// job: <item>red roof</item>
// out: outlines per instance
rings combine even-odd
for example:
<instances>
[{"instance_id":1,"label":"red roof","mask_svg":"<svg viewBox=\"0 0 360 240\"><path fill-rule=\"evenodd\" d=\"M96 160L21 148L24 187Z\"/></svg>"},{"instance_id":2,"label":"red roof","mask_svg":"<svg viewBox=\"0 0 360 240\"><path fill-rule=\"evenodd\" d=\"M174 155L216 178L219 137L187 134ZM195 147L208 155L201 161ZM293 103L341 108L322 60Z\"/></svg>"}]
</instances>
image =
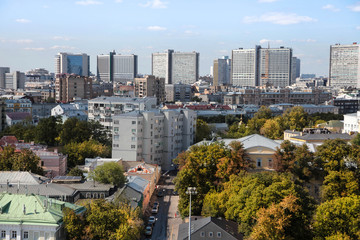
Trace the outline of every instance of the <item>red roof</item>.
<instances>
[{"instance_id":1,"label":"red roof","mask_svg":"<svg viewBox=\"0 0 360 240\"><path fill-rule=\"evenodd\" d=\"M15 146L16 143L18 143L18 139L14 136L3 136L0 140L0 146L8 146L10 145Z\"/></svg>"}]
</instances>

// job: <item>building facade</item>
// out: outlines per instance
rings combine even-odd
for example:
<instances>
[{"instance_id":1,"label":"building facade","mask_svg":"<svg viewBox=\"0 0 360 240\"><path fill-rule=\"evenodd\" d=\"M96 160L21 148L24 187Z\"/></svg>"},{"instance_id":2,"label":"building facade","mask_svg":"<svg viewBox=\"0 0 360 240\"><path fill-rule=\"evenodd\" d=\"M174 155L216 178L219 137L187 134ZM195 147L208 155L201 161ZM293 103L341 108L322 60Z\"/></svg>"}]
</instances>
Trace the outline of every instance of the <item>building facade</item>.
<instances>
[{"instance_id":1,"label":"building facade","mask_svg":"<svg viewBox=\"0 0 360 240\"><path fill-rule=\"evenodd\" d=\"M216 86L223 85L227 85L231 83L231 59L227 56L225 56L222 58L214 60L213 71L213 85Z\"/></svg>"},{"instance_id":2,"label":"building facade","mask_svg":"<svg viewBox=\"0 0 360 240\"><path fill-rule=\"evenodd\" d=\"M184 102L188 102L192 101L193 95L192 89L191 85L185 84L166 84L165 87L165 102L178 102L176 101Z\"/></svg>"},{"instance_id":3,"label":"building facade","mask_svg":"<svg viewBox=\"0 0 360 240\"><path fill-rule=\"evenodd\" d=\"M292 58L292 49L283 47L277 48L261 48L261 46L257 46L253 49L245 49L241 48L232 51L232 84L238 86L262 86L268 84L277 87L282 87L289 86L291 82Z\"/></svg>"},{"instance_id":4,"label":"building facade","mask_svg":"<svg viewBox=\"0 0 360 240\"><path fill-rule=\"evenodd\" d=\"M152 75L165 79L165 84L171 84L172 82L172 55L174 51L169 49L163 53L153 53L152 56Z\"/></svg>"},{"instance_id":5,"label":"building facade","mask_svg":"<svg viewBox=\"0 0 360 240\"><path fill-rule=\"evenodd\" d=\"M155 97L136 98L120 97L97 97L99 98L92 99L88 101L88 121L92 120L99 121L102 125L108 129L112 130L113 121L113 117L116 115L137 110L143 111L144 110L150 110L155 108L157 100Z\"/></svg>"},{"instance_id":6,"label":"building facade","mask_svg":"<svg viewBox=\"0 0 360 240\"><path fill-rule=\"evenodd\" d=\"M165 100L165 79L163 78L156 77L152 75L148 75L142 78L135 78L134 82L135 84L135 96L138 97L156 97L157 99L157 103L163 103Z\"/></svg>"},{"instance_id":7,"label":"building facade","mask_svg":"<svg viewBox=\"0 0 360 240\"><path fill-rule=\"evenodd\" d=\"M10 73L10 68L8 67L0 67L0 88L5 88L6 73Z\"/></svg>"},{"instance_id":8,"label":"building facade","mask_svg":"<svg viewBox=\"0 0 360 240\"><path fill-rule=\"evenodd\" d=\"M292 57L292 63L291 76L292 74L291 81L291 85L295 83L296 83L296 79L300 77L300 73L301 61L300 59L296 57Z\"/></svg>"},{"instance_id":9,"label":"building facade","mask_svg":"<svg viewBox=\"0 0 360 240\"><path fill-rule=\"evenodd\" d=\"M97 55L97 76L98 80L105 82L120 82L124 84L129 81L133 81L136 76L137 76L138 72L138 55L122 55L118 54L114 51L109 53L109 55Z\"/></svg>"},{"instance_id":10,"label":"building facade","mask_svg":"<svg viewBox=\"0 0 360 240\"><path fill-rule=\"evenodd\" d=\"M360 45L355 42L351 45L342 45L338 44L330 46L330 62L329 81L329 85L335 87L349 87L360 88Z\"/></svg>"},{"instance_id":11,"label":"building facade","mask_svg":"<svg viewBox=\"0 0 360 240\"><path fill-rule=\"evenodd\" d=\"M80 76L84 76L88 77L90 74L90 56L84 53L79 54L67 53L58 53L55 57L55 74L75 74Z\"/></svg>"},{"instance_id":12,"label":"building facade","mask_svg":"<svg viewBox=\"0 0 360 240\"><path fill-rule=\"evenodd\" d=\"M16 71L12 73L5 73L5 88L8 89L16 89L14 90L20 89L24 89L25 87L25 73L18 71Z\"/></svg>"},{"instance_id":13,"label":"building facade","mask_svg":"<svg viewBox=\"0 0 360 240\"><path fill-rule=\"evenodd\" d=\"M91 99L92 97L92 79L88 77L76 75L58 74L56 77L55 86L56 96L56 100L62 102L68 102L72 101L76 99Z\"/></svg>"},{"instance_id":14,"label":"building facade","mask_svg":"<svg viewBox=\"0 0 360 240\"><path fill-rule=\"evenodd\" d=\"M193 144L196 127L196 113L191 110L166 110L162 111L156 110L151 111L135 111L128 113L115 116L113 120L113 129L112 131L113 139L112 158L121 158L125 161L143 161L150 164L156 164L160 165L162 169L168 170L172 168L172 160L182 151L186 150L189 146Z\"/></svg>"}]
</instances>

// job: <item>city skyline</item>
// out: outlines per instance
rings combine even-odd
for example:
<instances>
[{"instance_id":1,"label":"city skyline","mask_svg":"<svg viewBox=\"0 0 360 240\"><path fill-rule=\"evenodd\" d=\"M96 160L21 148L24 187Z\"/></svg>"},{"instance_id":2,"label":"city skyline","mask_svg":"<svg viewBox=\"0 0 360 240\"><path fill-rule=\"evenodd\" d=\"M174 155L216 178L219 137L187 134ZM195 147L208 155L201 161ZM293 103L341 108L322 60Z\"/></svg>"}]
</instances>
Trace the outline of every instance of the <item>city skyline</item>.
<instances>
[{"instance_id":1,"label":"city skyline","mask_svg":"<svg viewBox=\"0 0 360 240\"><path fill-rule=\"evenodd\" d=\"M344 1L336 0L304 1L276 0L240 1L229 0L221 1L210 0L208 1L140 0L73 0L59 1L37 0L32 1L18 0L5 0L0 3L0 18L4 26L0 38L0 66L22 71L43 67L55 73L54 57L58 52L85 53L90 55L90 71L96 75L96 55L106 54L113 50L120 54L138 54L139 74L151 74L151 53L164 52L167 48L182 52L190 52L195 51L200 53L200 75L205 75L209 73L214 60L223 56L231 56L231 51L240 47L252 48L256 45L275 47L283 46L293 48L293 55L301 60L301 72L329 76L329 66L330 45L337 43L348 44L359 41L360 31L360 2L349 0Z\"/></svg>"}]
</instances>

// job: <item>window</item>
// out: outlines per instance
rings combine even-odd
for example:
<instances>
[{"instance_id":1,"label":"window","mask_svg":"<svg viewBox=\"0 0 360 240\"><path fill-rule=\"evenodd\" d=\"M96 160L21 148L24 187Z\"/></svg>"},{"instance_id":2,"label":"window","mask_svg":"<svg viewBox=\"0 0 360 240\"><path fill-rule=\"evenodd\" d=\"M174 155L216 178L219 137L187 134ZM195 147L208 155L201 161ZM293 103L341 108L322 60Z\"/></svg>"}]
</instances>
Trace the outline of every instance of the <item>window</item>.
<instances>
[{"instance_id":1,"label":"window","mask_svg":"<svg viewBox=\"0 0 360 240\"><path fill-rule=\"evenodd\" d=\"M136 133L136 129L132 129L132 131L131 129L132 133Z\"/></svg>"},{"instance_id":2,"label":"window","mask_svg":"<svg viewBox=\"0 0 360 240\"><path fill-rule=\"evenodd\" d=\"M270 168L273 167L272 160L273 159L269 159L268 161L268 165Z\"/></svg>"},{"instance_id":3,"label":"window","mask_svg":"<svg viewBox=\"0 0 360 240\"><path fill-rule=\"evenodd\" d=\"M119 131L119 128L118 127L114 127L114 131L117 132Z\"/></svg>"},{"instance_id":4,"label":"window","mask_svg":"<svg viewBox=\"0 0 360 240\"><path fill-rule=\"evenodd\" d=\"M119 121L118 120L114 120L114 124L119 124Z\"/></svg>"},{"instance_id":5,"label":"window","mask_svg":"<svg viewBox=\"0 0 360 240\"><path fill-rule=\"evenodd\" d=\"M17 237L17 231L12 231L11 233L11 237L12 239L16 239Z\"/></svg>"},{"instance_id":6,"label":"window","mask_svg":"<svg viewBox=\"0 0 360 240\"><path fill-rule=\"evenodd\" d=\"M50 233L46 232L45 235L45 240L50 240Z\"/></svg>"},{"instance_id":7,"label":"window","mask_svg":"<svg viewBox=\"0 0 360 240\"><path fill-rule=\"evenodd\" d=\"M222 233L221 232L217 232L217 237L220 238L222 237Z\"/></svg>"},{"instance_id":8,"label":"window","mask_svg":"<svg viewBox=\"0 0 360 240\"><path fill-rule=\"evenodd\" d=\"M87 192L89 193L86 193L86 197L87 199L91 198L91 193Z\"/></svg>"},{"instance_id":9,"label":"window","mask_svg":"<svg viewBox=\"0 0 360 240\"><path fill-rule=\"evenodd\" d=\"M213 232L209 232L209 237L213 237Z\"/></svg>"},{"instance_id":10,"label":"window","mask_svg":"<svg viewBox=\"0 0 360 240\"><path fill-rule=\"evenodd\" d=\"M136 141L136 137L132 137L131 140L132 141Z\"/></svg>"},{"instance_id":11,"label":"window","mask_svg":"<svg viewBox=\"0 0 360 240\"><path fill-rule=\"evenodd\" d=\"M114 140L119 140L119 135L114 135Z\"/></svg>"},{"instance_id":12,"label":"window","mask_svg":"<svg viewBox=\"0 0 360 240\"><path fill-rule=\"evenodd\" d=\"M29 234L28 231L24 231L23 233L23 237L24 239L28 239L29 238Z\"/></svg>"},{"instance_id":13,"label":"window","mask_svg":"<svg viewBox=\"0 0 360 240\"><path fill-rule=\"evenodd\" d=\"M132 124L136 124L136 121L132 121Z\"/></svg>"},{"instance_id":14,"label":"window","mask_svg":"<svg viewBox=\"0 0 360 240\"><path fill-rule=\"evenodd\" d=\"M136 146L135 145L131 145L131 149L135 149Z\"/></svg>"},{"instance_id":15,"label":"window","mask_svg":"<svg viewBox=\"0 0 360 240\"><path fill-rule=\"evenodd\" d=\"M205 232L201 231L203 232L200 232L200 236L203 237L205 237Z\"/></svg>"},{"instance_id":16,"label":"window","mask_svg":"<svg viewBox=\"0 0 360 240\"><path fill-rule=\"evenodd\" d=\"M261 167L262 165L262 160L261 159L257 159L257 167Z\"/></svg>"},{"instance_id":17,"label":"window","mask_svg":"<svg viewBox=\"0 0 360 240\"><path fill-rule=\"evenodd\" d=\"M6 238L6 232L7 231L3 230L1 232L1 238Z\"/></svg>"}]
</instances>

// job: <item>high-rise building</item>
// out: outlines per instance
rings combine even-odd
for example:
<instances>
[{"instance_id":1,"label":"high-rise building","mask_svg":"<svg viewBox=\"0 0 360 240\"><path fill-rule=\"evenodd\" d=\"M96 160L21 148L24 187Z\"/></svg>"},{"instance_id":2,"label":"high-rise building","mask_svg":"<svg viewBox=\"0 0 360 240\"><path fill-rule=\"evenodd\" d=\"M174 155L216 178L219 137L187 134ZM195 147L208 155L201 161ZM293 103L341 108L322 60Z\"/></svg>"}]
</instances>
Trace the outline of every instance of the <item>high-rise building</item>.
<instances>
[{"instance_id":1,"label":"high-rise building","mask_svg":"<svg viewBox=\"0 0 360 240\"><path fill-rule=\"evenodd\" d=\"M165 100L165 79L163 78L156 77L152 75L148 75L142 78L135 78L134 82L135 84L135 96L138 97L156 97L157 99L157 103L159 104L164 102Z\"/></svg>"},{"instance_id":2,"label":"high-rise building","mask_svg":"<svg viewBox=\"0 0 360 240\"><path fill-rule=\"evenodd\" d=\"M56 96L56 100L59 101L64 102L68 102L72 101L77 98L84 99L91 99L92 95L92 79L88 77L75 75L59 74L56 77L55 86Z\"/></svg>"},{"instance_id":3,"label":"high-rise building","mask_svg":"<svg viewBox=\"0 0 360 240\"><path fill-rule=\"evenodd\" d=\"M98 79L104 82L118 82L125 83L128 81L133 81L137 75L138 71L138 59L137 55L122 55L118 54L114 51L109 53L109 55L97 55L97 75Z\"/></svg>"},{"instance_id":4,"label":"high-rise building","mask_svg":"<svg viewBox=\"0 0 360 240\"><path fill-rule=\"evenodd\" d=\"M230 84L231 70L231 59L227 56L222 57L222 58L214 60L213 73L213 85L216 86L222 85L226 85Z\"/></svg>"},{"instance_id":5,"label":"high-rise building","mask_svg":"<svg viewBox=\"0 0 360 240\"><path fill-rule=\"evenodd\" d=\"M292 73L291 84L292 84L296 83L296 79L300 77L300 68L301 62L299 58L295 57L293 57L292 60L292 66L291 75Z\"/></svg>"},{"instance_id":6,"label":"high-rise building","mask_svg":"<svg viewBox=\"0 0 360 240\"><path fill-rule=\"evenodd\" d=\"M344 45L336 44L330 46L330 60L329 83L330 86L339 87L351 87L360 88L360 44L355 42L351 45Z\"/></svg>"},{"instance_id":7,"label":"high-rise building","mask_svg":"<svg viewBox=\"0 0 360 240\"><path fill-rule=\"evenodd\" d=\"M5 83L6 75L4 74L9 73L10 73L10 68L8 67L0 67L0 88L5 88Z\"/></svg>"},{"instance_id":8,"label":"high-rise building","mask_svg":"<svg viewBox=\"0 0 360 240\"><path fill-rule=\"evenodd\" d=\"M192 101L193 94L191 85L187 84L182 84L178 83L180 84L166 84L165 87L165 101L168 102L175 102L179 101L184 102L188 102Z\"/></svg>"},{"instance_id":9,"label":"high-rise building","mask_svg":"<svg viewBox=\"0 0 360 240\"><path fill-rule=\"evenodd\" d=\"M198 81L199 75L199 53L195 52L175 52L172 50L168 50L164 53L152 53L152 75L159 77L165 78L165 84L171 84L178 83L191 84Z\"/></svg>"},{"instance_id":10,"label":"high-rise building","mask_svg":"<svg viewBox=\"0 0 360 240\"><path fill-rule=\"evenodd\" d=\"M87 54L81 53L83 54L62 53L57 53L59 54L55 56L56 67L55 65L56 72L54 73L59 74L75 74L80 76L84 76L88 77L90 73L90 68L89 66L90 62L90 58Z\"/></svg>"},{"instance_id":11,"label":"high-rise building","mask_svg":"<svg viewBox=\"0 0 360 240\"><path fill-rule=\"evenodd\" d=\"M239 86L260 86L268 84L278 87L282 87L289 86L291 82L292 58L292 49L283 47L277 48L261 48L261 46L257 46L253 49L242 49L242 48L232 51L232 84Z\"/></svg>"},{"instance_id":12,"label":"high-rise building","mask_svg":"<svg viewBox=\"0 0 360 240\"><path fill-rule=\"evenodd\" d=\"M113 136L112 158L121 158L125 161L144 161L148 163L161 165L162 169L168 170L172 168L172 161L180 152L185 150L193 144L196 127L196 112L192 110L180 110L163 110L141 111L135 111L128 113L118 115L113 117L113 123L112 138Z\"/></svg>"},{"instance_id":13,"label":"high-rise building","mask_svg":"<svg viewBox=\"0 0 360 240\"><path fill-rule=\"evenodd\" d=\"M18 71L16 71L12 73L5 73L5 88L8 89L24 89L25 87L25 73Z\"/></svg>"}]
</instances>

